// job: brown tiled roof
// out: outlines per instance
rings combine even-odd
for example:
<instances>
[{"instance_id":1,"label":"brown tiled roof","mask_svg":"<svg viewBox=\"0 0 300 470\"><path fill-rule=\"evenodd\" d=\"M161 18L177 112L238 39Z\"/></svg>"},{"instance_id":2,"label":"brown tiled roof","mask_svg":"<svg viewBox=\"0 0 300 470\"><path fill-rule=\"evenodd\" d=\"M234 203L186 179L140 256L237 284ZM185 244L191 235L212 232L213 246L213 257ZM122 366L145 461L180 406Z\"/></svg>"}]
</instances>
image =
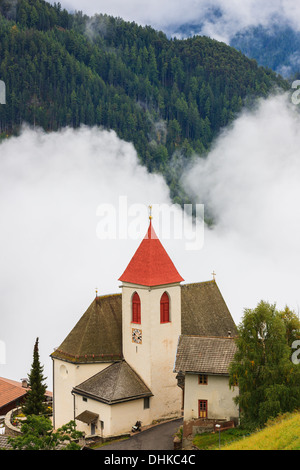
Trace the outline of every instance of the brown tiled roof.
<instances>
[{"instance_id":1,"label":"brown tiled roof","mask_svg":"<svg viewBox=\"0 0 300 470\"><path fill-rule=\"evenodd\" d=\"M0 377L0 408L1 408L18 399L27 394L28 388L22 387L22 383L17 381ZM52 397L52 392L46 391L45 395Z\"/></svg>"},{"instance_id":2,"label":"brown tiled roof","mask_svg":"<svg viewBox=\"0 0 300 470\"><path fill-rule=\"evenodd\" d=\"M72 362L110 362L122 359L122 301L121 294L114 294L95 298L89 307L63 342L50 356Z\"/></svg>"},{"instance_id":3,"label":"brown tiled roof","mask_svg":"<svg viewBox=\"0 0 300 470\"><path fill-rule=\"evenodd\" d=\"M150 389L146 385L138 374L124 361L114 363L77 386L73 390L74 393L80 394L111 405L112 404L131 400L145 397L152 396Z\"/></svg>"},{"instance_id":4,"label":"brown tiled roof","mask_svg":"<svg viewBox=\"0 0 300 470\"><path fill-rule=\"evenodd\" d=\"M236 336L237 332L235 324L226 304L215 281L203 282L183 285L181 289L181 299L182 329L181 333L185 335L216 336L228 336L228 331L230 331L232 336Z\"/></svg>"},{"instance_id":5,"label":"brown tiled roof","mask_svg":"<svg viewBox=\"0 0 300 470\"><path fill-rule=\"evenodd\" d=\"M179 339L176 356L174 372L188 372L195 373L228 375L228 368L234 356L236 350L236 346L234 338L209 337L191 336L186 336L182 335Z\"/></svg>"},{"instance_id":6,"label":"brown tiled roof","mask_svg":"<svg viewBox=\"0 0 300 470\"><path fill-rule=\"evenodd\" d=\"M27 389L22 387L21 383L13 380L7 379L1 377L0 380L0 408L1 408L10 403L22 397L26 394L27 390Z\"/></svg>"}]
</instances>

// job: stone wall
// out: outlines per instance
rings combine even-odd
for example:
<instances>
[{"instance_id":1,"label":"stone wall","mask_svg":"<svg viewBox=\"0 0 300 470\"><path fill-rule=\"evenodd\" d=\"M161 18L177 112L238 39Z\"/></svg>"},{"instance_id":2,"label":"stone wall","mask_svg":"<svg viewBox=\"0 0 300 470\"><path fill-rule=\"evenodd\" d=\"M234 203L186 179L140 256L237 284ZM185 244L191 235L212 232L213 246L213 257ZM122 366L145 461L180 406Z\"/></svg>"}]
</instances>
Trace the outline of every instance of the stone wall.
<instances>
[{"instance_id":1,"label":"stone wall","mask_svg":"<svg viewBox=\"0 0 300 470\"><path fill-rule=\"evenodd\" d=\"M230 421L213 419L209 419L199 418L200 419L195 419L184 421L183 426L183 437L186 438L189 436L195 436L196 434L200 434L206 432L211 432L216 431L215 426L217 423L221 426L220 430L236 427L234 421Z\"/></svg>"},{"instance_id":2,"label":"stone wall","mask_svg":"<svg viewBox=\"0 0 300 470\"><path fill-rule=\"evenodd\" d=\"M4 425L5 423L5 435L10 436L15 436L13 437L20 436L21 434L21 432L19 428L15 426L11 423L13 414L17 413L18 412L20 408L15 408L7 413L5 416Z\"/></svg>"}]
</instances>

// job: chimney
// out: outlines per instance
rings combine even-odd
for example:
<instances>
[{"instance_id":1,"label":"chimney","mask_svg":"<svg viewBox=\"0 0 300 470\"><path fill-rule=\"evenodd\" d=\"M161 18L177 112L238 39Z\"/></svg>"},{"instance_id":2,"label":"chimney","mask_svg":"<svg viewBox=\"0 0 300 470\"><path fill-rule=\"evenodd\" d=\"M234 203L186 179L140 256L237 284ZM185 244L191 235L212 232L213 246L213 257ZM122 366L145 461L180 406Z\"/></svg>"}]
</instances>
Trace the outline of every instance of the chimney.
<instances>
[{"instance_id":1,"label":"chimney","mask_svg":"<svg viewBox=\"0 0 300 470\"><path fill-rule=\"evenodd\" d=\"M24 378L22 380L21 378L21 383L23 388L28 388L28 379Z\"/></svg>"}]
</instances>

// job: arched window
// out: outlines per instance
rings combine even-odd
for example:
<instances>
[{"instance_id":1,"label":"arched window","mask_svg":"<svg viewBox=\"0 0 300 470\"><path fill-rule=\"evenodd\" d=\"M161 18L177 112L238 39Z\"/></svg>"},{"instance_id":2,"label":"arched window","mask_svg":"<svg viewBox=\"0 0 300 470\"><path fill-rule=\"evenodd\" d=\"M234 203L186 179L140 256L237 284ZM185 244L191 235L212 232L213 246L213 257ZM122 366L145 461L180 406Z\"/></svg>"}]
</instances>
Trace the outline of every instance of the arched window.
<instances>
[{"instance_id":1,"label":"arched window","mask_svg":"<svg viewBox=\"0 0 300 470\"><path fill-rule=\"evenodd\" d=\"M161 298L160 303L160 323L165 323L170 322L170 312L169 297L167 293L165 291Z\"/></svg>"},{"instance_id":2,"label":"arched window","mask_svg":"<svg viewBox=\"0 0 300 470\"><path fill-rule=\"evenodd\" d=\"M140 324L141 322L141 304L139 295L135 292L132 298L132 323L136 323Z\"/></svg>"}]
</instances>

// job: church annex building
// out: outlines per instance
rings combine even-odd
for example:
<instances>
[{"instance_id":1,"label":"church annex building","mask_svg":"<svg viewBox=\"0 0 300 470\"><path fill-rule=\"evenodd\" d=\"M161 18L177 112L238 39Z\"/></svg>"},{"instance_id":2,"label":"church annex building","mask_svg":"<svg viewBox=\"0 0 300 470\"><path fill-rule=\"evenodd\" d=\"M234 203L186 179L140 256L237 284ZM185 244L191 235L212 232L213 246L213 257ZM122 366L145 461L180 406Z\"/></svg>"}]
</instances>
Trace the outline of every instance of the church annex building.
<instances>
[{"instance_id":1,"label":"church annex building","mask_svg":"<svg viewBox=\"0 0 300 470\"><path fill-rule=\"evenodd\" d=\"M138 419L144 427L154 421L182 417L182 408L187 419L198 418L231 419L238 416L238 411L232 399L238 391L229 389L227 367L234 350L234 339L236 327L215 280L190 284L182 284L183 280L154 231L150 217L149 229L121 277L122 294L97 296L62 343L51 355L53 362L53 424L55 429L72 420L76 421L77 429L89 435L108 437L128 432ZM177 377L181 377L180 387Z\"/></svg>"}]
</instances>

